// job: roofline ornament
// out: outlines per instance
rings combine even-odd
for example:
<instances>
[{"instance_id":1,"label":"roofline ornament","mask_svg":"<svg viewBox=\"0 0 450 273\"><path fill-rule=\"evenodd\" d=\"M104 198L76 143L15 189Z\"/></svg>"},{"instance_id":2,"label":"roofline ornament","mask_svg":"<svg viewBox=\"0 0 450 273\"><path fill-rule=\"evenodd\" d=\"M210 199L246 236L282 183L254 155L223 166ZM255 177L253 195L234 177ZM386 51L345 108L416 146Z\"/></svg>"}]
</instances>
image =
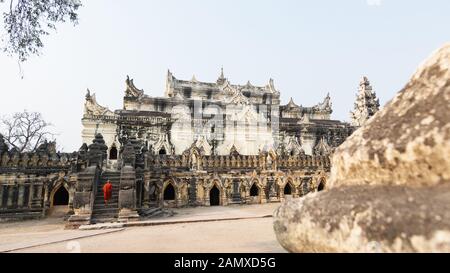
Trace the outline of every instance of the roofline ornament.
<instances>
[{"instance_id":1,"label":"roofline ornament","mask_svg":"<svg viewBox=\"0 0 450 273\"><path fill-rule=\"evenodd\" d=\"M86 99L84 107L84 114L87 115L98 115L113 116L116 114L110 110L106 107L102 106L101 105L97 103L95 94L90 95L92 94L91 93L89 89L87 89L87 93L85 99Z\"/></svg>"},{"instance_id":2,"label":"roofline ornament","mask_svg":"<svg viewBox=\"0 0 450 273\"><path fill-rule=\"evenodd\" d=\"M144 90L139 89L134 85L134 81L127 75L125 97L132 98L142 98L144 95Z\"/></svg>"}]
</instances>

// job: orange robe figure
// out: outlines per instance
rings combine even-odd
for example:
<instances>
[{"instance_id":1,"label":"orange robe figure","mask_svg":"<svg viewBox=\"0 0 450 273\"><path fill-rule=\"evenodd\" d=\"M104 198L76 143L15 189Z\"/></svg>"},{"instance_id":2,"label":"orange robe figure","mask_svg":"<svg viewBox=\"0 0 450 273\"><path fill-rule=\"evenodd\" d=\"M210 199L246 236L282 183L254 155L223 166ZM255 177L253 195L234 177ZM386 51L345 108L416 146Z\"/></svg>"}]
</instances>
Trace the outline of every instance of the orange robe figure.
<instances>
[{"instance_id":1,"label":"orange robe figure","mask_svg":"<svg viewBox=\"0 0 450 273\"><path fill-rule=\"evenodd\" d=\"M108 182L104 185L103 189L104 197L105 202L106 202L111 199L112 193L112 183L111 185L110 181L106 181Z\"/></svg>"}]
</instances>

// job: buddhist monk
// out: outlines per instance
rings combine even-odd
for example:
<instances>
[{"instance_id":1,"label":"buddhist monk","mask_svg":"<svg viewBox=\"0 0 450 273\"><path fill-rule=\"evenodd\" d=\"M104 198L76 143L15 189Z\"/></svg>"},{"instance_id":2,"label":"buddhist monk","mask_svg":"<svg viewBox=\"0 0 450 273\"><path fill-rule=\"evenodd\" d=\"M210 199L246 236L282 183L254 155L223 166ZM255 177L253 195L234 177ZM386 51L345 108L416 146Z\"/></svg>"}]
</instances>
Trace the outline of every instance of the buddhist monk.
<instances>
[{"instance_id":1,"label":"buddhist monk","mask_svg":"<svg viewBox=\"0 0 450 273\"><path fill-rule=\"evenodd\" d=\"M103 188L104 197L105 205L107 205L109 200L111 199L112 193L112 185L109 180L105 183L105 184Z\"/></svg>"}]
</instances>

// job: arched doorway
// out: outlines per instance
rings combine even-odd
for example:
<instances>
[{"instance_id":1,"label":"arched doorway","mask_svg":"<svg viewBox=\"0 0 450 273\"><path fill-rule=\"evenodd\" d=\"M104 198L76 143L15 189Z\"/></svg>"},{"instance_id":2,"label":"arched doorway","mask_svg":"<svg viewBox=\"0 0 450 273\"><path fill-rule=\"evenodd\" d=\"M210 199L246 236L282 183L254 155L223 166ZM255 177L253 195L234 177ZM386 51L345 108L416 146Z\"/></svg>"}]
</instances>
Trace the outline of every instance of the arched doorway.
<instances>
[{"instance_id":1,"label":"arched doorway","mask_svg":"<svg viewBox=\"0 0 450 273\"><path fill-rule=\"evenodd\" d=\"M220 191L215 184L212 189L210 191L210 206L219 206L220 204Z\"/></svg>"},{"instance_id":2,"label":"arched doorway","mask_svg":"<svg viewBox=\"0 0 450 273\"><path fill-rule=\"evenodd\" d=\"M53 206L67 206L69 202L69 194L65 187L62 184L54 194L53 197Z\"/></svg>"},{"instance_id":3,"label":"arched doorway","mask_svg":"<svg viewBox=\"0 0 450 273\"><path fill-rule=\"evenodd\" d=\"M292 189L289 183L288 182L284 188L284 195L291 195L292 193Z\"/></svg>"},{"instance_id":4,"label":"arched doorway","mask_svg":"<svg viewBox=\"0 0 450 273\"><path fill-rule=\"evenodd\" d=\"M164 147L159 150L159 155L166 155L167 153Z\"/></svg>"},{"instance_id":5,"label":"arched doorway","mask_svg":"<svg viewBox=\"0 0 450 273\"><path fill-rule=\"evenodd\" d=\"M175 189L174 187L170 182L166 187L164 191L163 198L164 200L169 201L175 200Z\"/></svg>"},{"instance_id":6,"label":"arched doorway","mask_svg":"<svg viewBox=\"0 0 450 273\"><path fill-rule=\"evenodd\" d=\"M319 183L318 188L318 192L323 191L325 188L325 184L323 180Z\"/></svg>"},{"instance_id":7,"label":"arched doorway","mask_svg":"<svg viewBox=\"0 0 450 273\"><path fill-rule=\"evenodd\" d=\"M259 196L259 190L255 183L254 183L251 188L250 191L250 196L253 197Z\"/></svg>"},{"instance_id":8,"label":"arched doorway","mask_svg":"<svg viewBox=\"0 0 450 273\"><path fill-rule=\"evenodd\" d=\"M109 152L109 159L112 160L117 160L118 156L118 151L115 145L113 146L112 146Z\"/></svg>"}]
</instances>

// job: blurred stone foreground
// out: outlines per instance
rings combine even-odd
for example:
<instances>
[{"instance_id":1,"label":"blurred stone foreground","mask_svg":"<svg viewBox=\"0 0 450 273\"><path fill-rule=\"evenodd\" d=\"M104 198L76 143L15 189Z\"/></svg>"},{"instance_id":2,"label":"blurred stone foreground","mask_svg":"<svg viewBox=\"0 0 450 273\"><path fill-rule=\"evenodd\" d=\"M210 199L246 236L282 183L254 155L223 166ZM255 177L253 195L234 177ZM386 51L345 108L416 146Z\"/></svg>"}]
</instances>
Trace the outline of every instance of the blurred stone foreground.
<instances>
[{"instance_id":1,"label":"blurred stone foreground","mask_svg":"<svg viewBox=\"0 0 450 273\"><path fill-rule=\"evenodd\" d=\"M432 55L417 71L403 90L366 124L358 130L343 144L335 152L332 162L331 179L323 192L313 194L301 199L287 201L274 214L274 230L281 245L290 252L450 252L450 44L447 44Z\"/></svg>"}]
</instances>

